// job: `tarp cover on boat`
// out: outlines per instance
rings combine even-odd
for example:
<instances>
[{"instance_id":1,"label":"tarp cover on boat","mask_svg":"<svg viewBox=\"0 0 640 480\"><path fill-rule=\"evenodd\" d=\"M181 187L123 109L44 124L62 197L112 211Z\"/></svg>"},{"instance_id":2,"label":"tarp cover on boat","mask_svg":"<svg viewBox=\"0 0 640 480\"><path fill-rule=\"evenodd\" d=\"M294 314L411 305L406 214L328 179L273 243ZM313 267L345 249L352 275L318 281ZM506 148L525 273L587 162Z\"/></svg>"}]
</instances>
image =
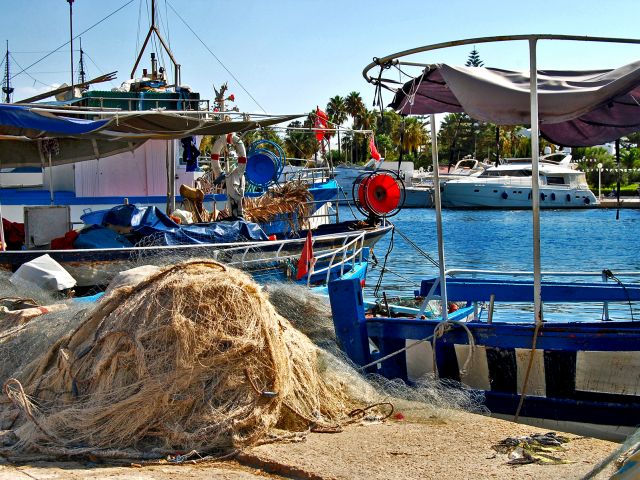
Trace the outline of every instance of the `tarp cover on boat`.
<instances>
[{"instance_id":1,"label":"tarp cover on boat","mask_svg":"<svg viewBox=\"0 0 640 480\"><path fill-rule=\"evenodd\" d=\"M539 118L541 134L555 144L566 146L589 146L611 141L633 132L640 130L640 61L612 70L571 71L539 70L538 75ZM390 106L401 114L414 115L465 112L475 119L502 125L528 125L530 121L530 79L528 70L520 72L493 68L453 66L445 64L436 64L426 68L423 74L399 87Z\"/></svg>"},{"instance_id":2,"label":"tarp cover on boat","mask_svg":"<svg viewBox=\"0 0 640 480\"><path fill-rule=\"evenodd\" d=\"M203 224L180 225L176 223L164 213L154 206L139 207L131 204L115 206L111 209L91 212L80 217L85 224L105 226L110 225L126 228L131 227L131 234L135 236L134 241L146 237L146 243L157 245L180 245L214 243L225 243L251 241L264 241L269 239L258 224L242 220L218 222ZM93 248L101 248L97 246Z\"/></svg>"},{"instance_id":3,"label":"tarp cover on boat","mask_svg":"<svg viewBox=\"0 0 640 480\"><path fill-rule=\"evenodd\" d=\"M167 113L160 111L149 111L111 115L105 120L88 120L56 115L42 107L5 104L0 104L0 135L24 136L33 139L47 137L72 137L86 139L172 139L195 135L219 135L250 130L292 120L302 115L277 116L245 120L222 120L208 119L201 116L201 112Z\"/></svg>"},{"instance_id":4,"label":"tarp cover on boat","mask_svg":"<svg viewBox=\"0 0 640 480\"><path fill-rule=\"evenodd\" d=\"M202 117L202 112L167 113L159 111L149 111L111 115L107 119L91 120L54 114L46 106L0 104L0 157L2 167L39 166L44 160L42 139L56 138L55 155L52 155L52 164L57 165L104 157L135 148L150 139L175 139L196 135L211 135L215 136L251 130L293 120L302 115L289 115L237 120L220 120Z\"/></svg>"}]
</instances>

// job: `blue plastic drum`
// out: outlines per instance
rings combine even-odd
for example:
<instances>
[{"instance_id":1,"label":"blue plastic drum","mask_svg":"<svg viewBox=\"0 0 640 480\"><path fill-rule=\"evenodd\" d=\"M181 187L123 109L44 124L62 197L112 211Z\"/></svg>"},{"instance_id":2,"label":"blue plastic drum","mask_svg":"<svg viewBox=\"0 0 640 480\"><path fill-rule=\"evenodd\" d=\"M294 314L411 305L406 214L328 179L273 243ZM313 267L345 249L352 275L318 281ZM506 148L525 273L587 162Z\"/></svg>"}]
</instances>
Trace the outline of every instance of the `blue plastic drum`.
<instances>
[{"instance_id":1,"label":"blue plastic drum","mask_svg":"<svg viewBox=\"0 0 640 480\"><path fill-rule=\"evenodd\" d=\"M249 183L257 187L266 188L277 182L284 168L285 154L283 150L278 144L268 140L260 139L251 144L247 157L247 163L245 176Z\"/></svg>"},{"instance_id":2,"label":"blue plastic drum","mask_svg":"<svg viewBox=\"0 0 640 480\"><path fill-rule=\"evenodd\" d=\"M274 155L267 151L255 151L248 157L245 175L248 181L255 185L264 186L268 185L277 179L276 173L276 166L274 162L273 156Z\"/></svg>"}]
</instances>

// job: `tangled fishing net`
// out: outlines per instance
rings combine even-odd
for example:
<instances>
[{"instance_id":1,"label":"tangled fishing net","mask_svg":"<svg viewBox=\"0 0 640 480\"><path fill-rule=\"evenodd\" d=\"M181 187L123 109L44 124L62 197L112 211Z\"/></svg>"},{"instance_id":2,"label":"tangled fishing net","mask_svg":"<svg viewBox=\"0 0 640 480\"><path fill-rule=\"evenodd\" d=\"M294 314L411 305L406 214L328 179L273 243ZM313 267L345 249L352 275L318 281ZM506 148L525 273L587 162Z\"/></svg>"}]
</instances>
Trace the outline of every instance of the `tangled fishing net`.
<instances>
[{"instance_id":1,"label":"tangled fishing net","mask_svg":"<svg viewBox=\"0 0 640 480\"><path fill-rule=\"evenodd\" d=\"M9 452L38 452L53 456L91 453L112 458L154 458L178 451L225 452L273 439L275 432L333 431L366 415L382 418L389 413L389 394L402 396L401 382L375 381L361 376L348 361L315 345L334 341L327 306L306 291L269 286L268 293L239 270L208 260L195 260L157 270L136 285L125 284L110 290L81 320L67 323L68 330L52 345L14 370L11 378L1 377L5 394L0 402L0 447ZM399 400L402 408L423 409L422 416L432 415L440 404L449 408L465 407L469 397L460 392L461 402L441 388L433 386ZM296 328L275 309L300 320Z\"/></svg>"}]
</instances>

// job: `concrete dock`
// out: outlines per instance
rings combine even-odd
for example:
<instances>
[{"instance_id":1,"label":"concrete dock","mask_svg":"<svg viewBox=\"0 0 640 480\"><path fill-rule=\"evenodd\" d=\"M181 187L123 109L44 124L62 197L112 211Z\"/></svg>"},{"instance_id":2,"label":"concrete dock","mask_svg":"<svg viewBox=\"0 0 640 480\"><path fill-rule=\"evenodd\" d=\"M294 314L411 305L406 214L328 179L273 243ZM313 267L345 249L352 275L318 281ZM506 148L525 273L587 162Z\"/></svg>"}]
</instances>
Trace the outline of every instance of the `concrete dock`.
<instances>
[{"instance_id":1,"label":"concrete dock","mask_svg":"<svg viewBox=\"0 0 640 480\"><path fill-rule=\"evenodd\" d=\"M625 209L640 209L640 197L621 197L620 202L620 208ZM618 208L618 203L616 198L604 198L600 200L600 208L610 209L614 209Z\"/></svg>"},{"instance_id":2,"label":"concrete dock","mask_svg":"<svg viewBox=\"0 0 640 480\"><path fill-rule=\"evenodd\" d=\"M491 447L508 437L547 432L541 429L469 413L457 413L447 419L433 418L421 423L397 421L349 426L339 433L312 433L298 443L273 443L247 449L232 461L174 465L167 462L148 465L137 464L122 466L84 462L66 462L56 463L37 461L19 465L10 463L0 457L0 480L39 479L103 480L134 479L138 480L184 478L200 480L209 479L295 478L308 480L331 479L380 480L392 478L403 479L465 479L488 478L533 479L579 479L619 446L615 443L567 434L571 441L556 455L568 463L549 465L545 464L509 465L507 454L499 453ZM596 478L609 478L615 469L610 467Z\"/></svg>"}]
</instances>

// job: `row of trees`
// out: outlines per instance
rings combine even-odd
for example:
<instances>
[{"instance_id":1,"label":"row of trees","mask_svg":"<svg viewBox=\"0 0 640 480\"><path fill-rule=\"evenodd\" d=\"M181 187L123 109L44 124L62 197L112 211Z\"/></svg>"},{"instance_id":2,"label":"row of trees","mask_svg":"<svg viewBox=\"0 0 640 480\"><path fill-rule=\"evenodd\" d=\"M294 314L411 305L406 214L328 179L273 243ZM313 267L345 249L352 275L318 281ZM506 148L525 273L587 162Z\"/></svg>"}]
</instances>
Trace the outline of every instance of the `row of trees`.
<instances>
[{"instance_id":1,"label":"row of trees","mask_svg":"<svg viewBox=\"0 0 640 480\"><path fill-rule=\"evenodd\" d=\"M325 108L330 128L336 129L326 134L322 143L317 140L314 128L317 118L316 111L311 111L304 120L291 122L284 134L272 128L246 133L244 143L249 144L258 139L266 139L279 144L288 157L308 159L327 158L334 164L345 162L360 164L370 160L369 142L373 134L378 151L387 161L397 161L401 156L404 161L413 161L417 167L431 167L431 146L428 117L404 117L390 110L367 109L359 92L354 91L343 97L339 95L330 98ZM453 164L467 156L482 160L495 161L500 157L531 157L531 140L527 130L517 126L502 126L498 129L494 124L477 121L463 113L445 115L439 127L438 144L441 164ZM609 185L617 181L619 173L609 171L617 167L616 160L604 149L583 149L573 150L574 159L584 159L579 167L585 170L593 169L595 163L602 163L606 171L602 176L603 185ZM627 170L640 169L640 133L628 137L623 149L619 168ZM475 47L469 54L466 66L481 67L483 63ZM624 172L622 183L640 182L640 172ZM588 176L591 184L597 183L597 173L590 172ZM540 151L549 145L554 151L554 146L540 138Z\"/></svg>"}]
</instances>

